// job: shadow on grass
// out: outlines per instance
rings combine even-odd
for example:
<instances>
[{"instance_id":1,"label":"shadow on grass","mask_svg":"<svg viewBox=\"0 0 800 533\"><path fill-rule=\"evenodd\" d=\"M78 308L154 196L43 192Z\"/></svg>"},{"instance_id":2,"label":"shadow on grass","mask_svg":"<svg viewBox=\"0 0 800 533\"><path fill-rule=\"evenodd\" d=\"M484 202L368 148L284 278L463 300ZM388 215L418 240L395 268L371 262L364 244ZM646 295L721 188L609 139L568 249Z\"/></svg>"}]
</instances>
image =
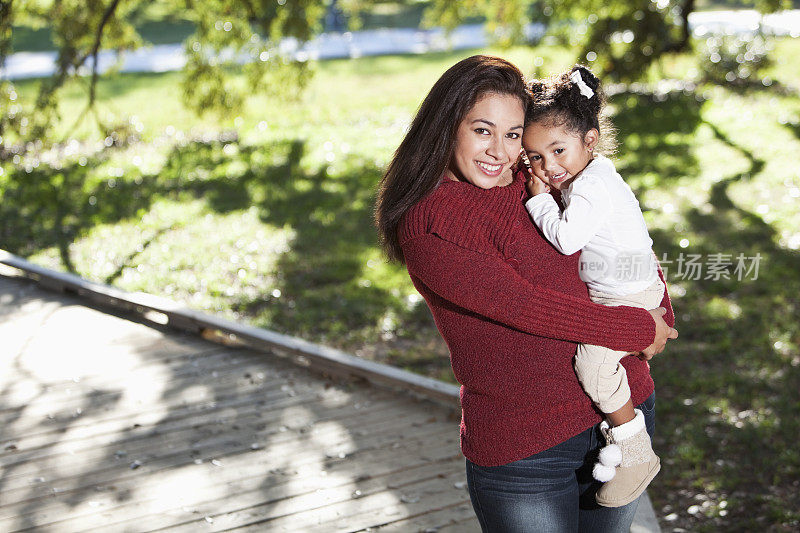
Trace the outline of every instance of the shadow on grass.
<instances>
[{"instance_id":1,"label":"shadow on grass","mask_svg":"<svg viewBox=\"0 0 800 533\"><path fill-rule=\"evenodd\" d=\"M6 178L1 187L3 202L0 208L0 233L3 247L12 253L27 256L46 248L57 246L64 269L76 274L69 252L70 243L96 225L116 222L133 217L147 210L156 196L167 191L154 176L130 176L124 180L99 178L100 167L108 161L110 150L105 150L81 163L72 161L59 168L41 165L28 172L18 168Z\"/></svg>"},{"instance_id":2,"label":"shadow on grass","mask_svg":"<svg viewBox=\"0 0 800 533\"><path fill-rule=\"evenodd\" d=\"M125 186L106 195L101 187L92 187L90 175L107 159L107 153L101 153L97 157L89 159L82 165L77 162L70 163L58 169L42 165L27 172L17 167L2 183L2 205L0 209L0 232L4 249L25 257L41 249L54 246L58 247L64 268L71 272L76 272L67 250L69 245L83 230L99 223L116 221L134 215L139 207L143 207L141 191L133 195L125 194ZM98 202L98 194L102 201Z\"/></svg>"},{"instance_id":3,"label":"shadow on grass","mask_svg":"<svg viewBox=\"0 0 800 533\"><path fill-rule=\"evenodd\" d=\"M790 122L785 124L784 123L784 127L788 129L796 138L800 139L800 122Z\"/></svg>"},{"instance_id":4,"label":"shadow on grass","mask_svg":"<svg viewBox=\"0 0 800 533\"><path fill-rule=\"evenodd\" d=\"M677 513L692 523L691 531L754 530L769 525L798 523L800 458L795 442L800 429L796 413L800 403L800 330L796 318L800 309L800 253L779 247L777 231L756 214L738 206L729 195L729 187L761 173L766 163L746 148L735 144L721 129L703 119L701 99L678 91L663 96L622 93L611 98L616 110L613 123L619 129L620 169L638 196L650 188L667 190L684 177L699 174L699 162L694 155L695 132L700 125L710 127L717 141L740 153L750 164L745 172L729 175L712 184L706 205L684 211L680 234L662 230L650 230L658 256L666 254L668 279L671 285L680 338L652 362L659 400L656 448L661 451L665 465L650 491L659 514ZM729 262L728 279L709 277L707 266L716 253ZM683 276L688 269L677 261L697 254L705 267L698 276ZM709 504L693 515L685 515L686 510L705 501ZM741 281L735 270L740 253L745 263ZM757 279L753 279L755 257L759 257ZM691 241L687 249L678 244L685 236ZM721 516L719 504L723 499L728 504Z\"/></svg>"},{"instance_id":5,"label":"shadow on grass","mask_svg":"<svg viewBox=\"0 0 800 533\"><path fill-rule=\"evenodd\" d=\"M800 331L796 318L800 307L800 253L778 247L776 230L760 217L736 205L729 197L728 187L759 173L766 164L745 148L732 142L720 129L709 123L717 139L740 152L751 164L746 172L726 177L713 185L709 194L710 209L691 208L684 216L688 232L694 235L687 250L678 246L676 237L660 230L651 232L660 256L663 252L674 262L668 266L671 281L680 280L677 261L680 255L699 254L707 266L713 254L727 254L729 278L716 279L705 269L697 278L682 283L687 293L675 302L680 339L652 367L660 395L658 448L668 451L657 492L674 510L683 510L699 502L693 496L700 493L711 502L727 500L725 518L718 516L716 503L696 516L698 531L714 531L737 523L738 530L752 530L768 524L788 523L800 519L797 480L800 476L800 455L795 444L800 428L796 414L800 401L800 367L797 360ZM740 253L746 261L741 281L734 270Z\"/></svg>"},{"instance_id":6,"label":"shadow on grass","mask_svg":"<svg viewBox=\"0 0 800 533\"><path fill-rule=\"evenodd\" d=\"M374 191L382 169L354 158L345 161L345 171L330 176L325 169L309 170L299 164L304 157L305 142L293 140L255 146L242 145L234 140L216 140L208 142L194 141L174 148L166 157L164 166L155 174L142 174L136 166L125 167L123 177L108 178L114 149L108 149L86 159L84 166L74 161L57 170L43 164L28 173L18 169L2 186L4 200L0 213L3 248L25 257L52 246L59 250L62 267L79 275L70 256L70 244L88 234L93 227L143 217L157 199L184 200L202 199L211 212L225 214L255 207L266 226L291 229L293 236L289 250L282 254L275 269L280 296L273 296L274 285L228 297L228 306L256 325L348 349L368 343L377 343L386 317L408 331L424 330L427 337L435 336L435 328L423 301L409 304L390 289L371 282L369 272L368 260L375 255L378 244L372 218L375 198ZM154 241L169 239L170 226L141 234L100 282L113 283ZM390 326L393 336L399 326Z\"/></svg>"},{"instance_id":7,"label":"shadow on grass","mask_svg":"<svg viewBox=\"0 0 800 533\"><path fill-rule=\"evenodd\" d=\"M372 265L369 261L379 244L372 219L375 201L375 188L382 170L364 161L350 161L351 171L340 175L329 175L324 168L311 174L295 165L303 156L304 144L295 141L291 146L285 167L275 167L260 177L259 185L261 200L257 203L261 219L266 223L279 227L290 226L295 231L290 251L282 255L276 268L282 293L280 298L243 302L240 309L257 318L258 324L342 347L376 341L373 332L387 314L408 329L426 328L430 332L436 332L424 302L409 306L390 290L372 283L368 272Z\"/></svg>"},{"instance_id":8,"label":"shadow on grass","mask_svg":"<svg viewBox=\"0 0 800 533\"><path fill-rule=\"evenodd\" d=\"M621 93L614 96L609 102L617 108L613 118L615 127L618 131L619 153L624 156L624 164L620 170L623 176L643 176L642 180L629 182L638 198L644 189L667 186L682 176L691 175L697 172L698 163L691 153L692 136L701 122L701 102L692 94L677 91L661 95L630 93Z\"/></svg>"}]
</instances>

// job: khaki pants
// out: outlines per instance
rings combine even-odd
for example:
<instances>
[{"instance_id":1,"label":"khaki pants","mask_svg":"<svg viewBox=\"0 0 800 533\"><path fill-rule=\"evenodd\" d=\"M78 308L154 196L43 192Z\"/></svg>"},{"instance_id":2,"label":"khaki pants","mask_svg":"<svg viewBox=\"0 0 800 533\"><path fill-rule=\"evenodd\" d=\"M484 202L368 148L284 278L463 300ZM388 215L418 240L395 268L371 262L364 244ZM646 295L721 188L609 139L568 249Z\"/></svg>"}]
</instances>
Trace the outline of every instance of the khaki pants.
<instances>
[{"instance_id":1,"label":"khaki pants","mask_svg":"<svg viewBox=\"0 0 800 533\"><path fill-rule=\"evenodd\" d=\"M625 369L619 362L627 353L600 346L580 344L574 362L577 375L585 391L602 412L610 413L619 409L629 400L631 395ZM609 306L626 306L652 309L659 306L663 298L665 287L662 280L658 279L650 287L638 293L622 296L612 295L589 289L590 298L596 303Z\"/></svg>"}]
</instances>

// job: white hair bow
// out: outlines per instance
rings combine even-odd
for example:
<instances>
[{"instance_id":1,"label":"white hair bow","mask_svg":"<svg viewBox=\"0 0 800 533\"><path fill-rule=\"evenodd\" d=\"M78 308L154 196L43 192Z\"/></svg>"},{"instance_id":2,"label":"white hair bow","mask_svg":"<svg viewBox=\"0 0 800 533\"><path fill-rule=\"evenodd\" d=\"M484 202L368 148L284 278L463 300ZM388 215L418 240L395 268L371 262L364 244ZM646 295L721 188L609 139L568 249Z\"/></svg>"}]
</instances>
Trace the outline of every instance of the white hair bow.
<instances>
[{"instance_id":1,"label":"white hair bow","mask_svg":"<svg viewBox=\"0 0 800 533\"><path fill-rule=\"evenodd\" d=\"M589 99L594 95L593 91L584 81L579 70L574 70L570 76L570 80L577 85L582 95Z\"/></svg>"}]
</instances>

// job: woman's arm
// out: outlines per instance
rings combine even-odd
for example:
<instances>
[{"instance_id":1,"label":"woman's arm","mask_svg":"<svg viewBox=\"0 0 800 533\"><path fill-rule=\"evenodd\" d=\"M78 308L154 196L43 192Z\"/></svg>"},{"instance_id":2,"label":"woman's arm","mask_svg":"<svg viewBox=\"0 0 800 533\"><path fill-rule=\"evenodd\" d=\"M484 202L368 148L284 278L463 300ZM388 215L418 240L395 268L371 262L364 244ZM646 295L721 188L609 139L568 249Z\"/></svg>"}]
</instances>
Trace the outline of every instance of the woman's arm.
<instances>
[{"instance_id":1,"label":"woman's arm","mask_svg":"<svg viewBox=\"0 0 800 533\"><path fill-rule=\"evenodd\" d=\"M421 234L403 243L403 250L408 271L434 293L458 306L519 330L539 336L606 346L615 350L642 351L653 343L657 326L647 310L629 307L607 307L530 283L501 259L469 250L430 234Z\"/></svg>"},{"instance_id":2,"label":"woman's arm","mask_svg":"<svg viewBox=\"0 0 800 533\"><path fill-rule=\"evenodd\" d=\"M656 262L659 276L665 286L664 296L658 309L649 311L656 323L656 337L653 343L641 352L638 356L644 360L649 360L655 355L662 352L668 339L674 339L678 337L678 332L674 328L675 322L675 318L666 286L666 281L662 270L656 258Z\"/></svg>"}]
</instances>

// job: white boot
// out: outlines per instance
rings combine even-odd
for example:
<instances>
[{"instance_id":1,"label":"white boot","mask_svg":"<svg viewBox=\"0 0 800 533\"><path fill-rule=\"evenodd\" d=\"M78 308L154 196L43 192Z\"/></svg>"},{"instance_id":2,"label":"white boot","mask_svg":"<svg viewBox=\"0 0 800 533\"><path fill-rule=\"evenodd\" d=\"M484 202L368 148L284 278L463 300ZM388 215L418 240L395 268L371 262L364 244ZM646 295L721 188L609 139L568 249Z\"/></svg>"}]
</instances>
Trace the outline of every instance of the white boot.
<instances>
[{"instance_id":1,"label":"white boot","mask_svg":"<svg viewBox=\"0 0 800 533\"><path fill-rule=\"evenodd\" d=\"M650 439L646 429L643 413L636 408L634 419L624 424L611 428L607 422L602 422L600 426L608 445L601 450L599 463L595 465L593 476L600 481L606 481L598 491L595 498L598 504L609 507L617 507L625 505L637 499L645 490L660 469L660 460L653 451Z\"/></svg>"}]
</instances>

